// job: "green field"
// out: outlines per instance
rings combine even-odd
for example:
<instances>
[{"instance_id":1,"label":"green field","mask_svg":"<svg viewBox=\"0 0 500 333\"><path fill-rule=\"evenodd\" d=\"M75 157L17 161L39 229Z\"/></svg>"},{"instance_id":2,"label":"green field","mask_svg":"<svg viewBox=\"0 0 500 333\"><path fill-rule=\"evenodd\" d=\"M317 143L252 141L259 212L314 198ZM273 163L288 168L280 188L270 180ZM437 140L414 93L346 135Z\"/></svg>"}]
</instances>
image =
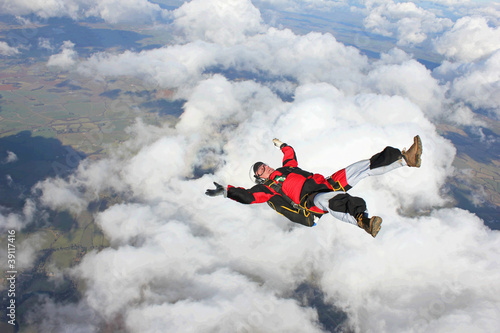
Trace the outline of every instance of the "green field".
<instances>
[{"instance_id":1,"label":"green field","mask_svg":"<svg viewBox=\"0 0 500 333\"><path fill-rule=\"evenodd\" d=\"M63 145L68 145L86 154L93 154L107 144L121 141L125 139L123 129L132 124L138 116L151 123L157 123L159 114L150 108L144 107L150 101L151 95L143 96L137 92L145 89L140 83L133 80L117 81L105 83L98 83L89 78L69 75L55 74L48 76L46 72L41 76L36 70L40 64L36 66L20 65L12 65L7 62L0 65L3 83L15 83L18 88L7 90L12 84L0 91L0 137L11 136L23 131L30 130L33 136L39 136L59 139ZM107 97L106 92L111 90L119 91L113 99ZM99 142L88 143L98 136ZM170 110L177 114L179 110ZM161 110L168 114L169 110ZM141 112L137 112L139 105Z\"/></svg>"}]
</instances>

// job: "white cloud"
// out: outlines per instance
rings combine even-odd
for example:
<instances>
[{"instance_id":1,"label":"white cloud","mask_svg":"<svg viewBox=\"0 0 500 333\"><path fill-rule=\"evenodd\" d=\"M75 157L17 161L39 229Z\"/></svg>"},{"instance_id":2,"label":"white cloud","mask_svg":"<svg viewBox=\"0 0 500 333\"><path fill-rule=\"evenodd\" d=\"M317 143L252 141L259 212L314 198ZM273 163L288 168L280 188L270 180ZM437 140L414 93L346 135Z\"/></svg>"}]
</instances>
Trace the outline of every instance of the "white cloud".
<instances>
[{"instance_id":1,"label":"white cloud","mask_svg":"<svg viewBox=\"0 0 500 333\"><path fill-rule=\"evenodd\" d=\"M440 67L435 70L436 76L450 81L449 93L450 97L455 100L469 105L475 109L485 109L490 111L498 117L500 113L500 49L483 60L471 63L456 62L458 63L445 62Z\"/></svg>"},{"instance_id":2,"label":"white cloud","mask_svg":"<svg viewBox=\"0 0 500 333\"><path fill-rule=\"evenodd\" d=\"M35 260L39 253L38 251L42 249L44 242L43 233L36 233L32 235L25 239L16 241L13 245L16 245L16 265L15 265L18 270L24 270L30 268L34 264ZM7 259L2 261L7 262Z\"/></svg>"},{"instance_id":3,"label":"white cloud","mask_svg":"<svg viewBox=\"0 0 500 333\"><path fill-rule=\"evenodd\" d=\"M325 256L325 266L329 258L335 264L323 278L323 287L331 296L350 299L346 306L351 318L353 327L360 331L373 330L388 332L411 329L428 331L466 330L476 330L482 333L499 327L500 323L494 314L500 310L499 306L498 289L495 282L500 273L498 262L492 257L498 254L482 250L495 248L499 234L486 229L481 220L466 211L455 209L444 209L433 212L430 216L411 220L400 218L397 225L392 225L381 242L373 242L366 247L353 240L349 249L338 249L337 253ZM387 320L391 313L399 313L391 320ZM484 243L483 249L479 249L476 244ZM491 265L483 266L488 261ZM366 293L369 289L370 296Z\"/></svg>"},{"instance_id":4,"label":"white cloud","mask_svg":"<svg viewBox=\"0 0 500 333\"><path fill-rule=\"evenodd\" d=\"M172 191L168 186L168 181L175 177L188 176L191 170L186 167L186 153L185 148L182 143L183 138L170 137L166 137L160 139L149 146L143 147L141 151L129 161L121 171L123 177L131 187L134 192L142 197L151 198L161 198L168 194Z\"/></svg>"},{"instance_id":5,"label":"white cloud","mask_svg":"<svg viewBox=\"0 0 500 333\"><path fill-rule=\"evenodd\" d=\"M47 179L36 184L35 189L42 192L42 196L40 197L41 203L55 210L63 209L67 209L74 213L79 213L87 207L88 202L83 198L82 193L78 192L77 184L66 181L60 178L56 178L54 179Z\"/></svg>"},{"instance_id":6,"label":"white cloud","mask_svg":"<svg viewBox=\"0 0 500 333\"><path fill-rule=\"evenodd\" d=\"M50 56L46 66L59 67L62 69L67 69L71 67L76 63L77 53L74 49L75 44L70 41L65 41L61 47L61 53Z\"/></svg>"},{"instance_id":7,"label":"white cloud","mask_svg":"<svg viewBox=\"0 0 500 333\"><path fill-rule=\"evenodd\" d=\"M0 230L4 230L11 229L20 230L32 222L36 212L36 205L32 200L28 199L24 204L22 212L18 213L13 212L8 209L4 207L0 206Z\"/></svg>"},{"instance_id":8,"label":"white cloud","mask_svg":"<svg viewBox=\"0 0 500 333\"><path fill-rule=\"evenodd\" d=\"M9 46L6 42L0 41L0 55L7 56L12 56L18 54L19 52L18 48L13 47Z\"/></svg>"},{"instance_id":9,"label":"white cloud","mask_svg":"<svg viewBox=\"0 0 500 333\"><path fill-rule=\"evenodd\" d=\"M62 331L66 330L79 333L94 333L99 332L102 322L99 315L94 312L85 302L73 303L68 302L63 305L44 295L40 295L40 300L39 307L36 312L29 313L26 317L28 323L37 327L42 331Z\"/></svg>"},{"instance_id":10,"label":"white cloud","mask_svg":"<svg viewBox=\"0 0 500 333\"><path fill-rule=\"evenodd\" d=\"M491 109L500 117L500 50L485 61L475 65L463 76L454 80L451 90L452 94L455 98L463 100L469 103L476 109L482 108Z\"/></svg>"},{"instance_id":11,"label":"white cloud","mask_svg":"<svg viewBox=\"0 0 500 333\"><path fill-rule=\"evenodd\" d=\"M173 12L175 19L175 26L183 30L189 40L195 40L199 39L224 45L232 45L245 39L248 34L254 34L262 31L260 12L252 3L250 0L235 0L231 1L209 0L192 0L184 4Z\"/></svg>"},{"instance_id":12,"label":"white cloud","mask_svg":"<svg viewBox=\"0 0 500 333\"><path fill-rule=\"evenodd\" d=\"M88 9L86 16L93 16L100 17L109 23L130 22L149 22L167 15L167 11L162 9L157 3L153 3L146 0L101 0L95 2L92 7Z\"/></svg>"},{"instance_id":13,"label":"white cloud","mask_svg":"<svg viewBox=\"0 0 500 333\"><path fill-rule=\"evenodd\" d=\"M246 46L248 50L246 64L242 61L243 68L249 70L253 67L277 76L286 75L295 78L302 83L324 81L333 83L349 91L353 91L361 78L361 71L365 70L368 63L367 58L361 55L357 49L346 46L338 41L330 34L312 33L302 36L296 35L290 30L281 30L270 28L267 33L249 39ZM273 57L265 56L273 53Z\"/></svg>"},{"instance_id":14,"label":"white cloud","mask_svg":"<svg viewBox=\"0 0 500 333\"><path fill-rule=\"evenodd\" d=\"M484 1L483 3L479 2L478 5L471 8L468 14L470 16L481 16L487 19L493 25L498 27L500 24L500 4L496 1L492 0L490 1Z\"/></svg>"},{"instance_id":15,"label":"white cloud","mask_svg":"<svg viewBox=\"0 0 500 333\"><path fill-rule=\"evenodd\" d=\"M414 59L399 61L401 55L397 55L402 51L392 50L391 53L382 56L380 63L376 63L373 70L368 74L366 83L374 92L390 95L403 96L409 99L420 107L430 119L438 119L442 116L443 108L442 104L445 100L446 87L439 84L437 80L433 78L430 71ZM396 55L395 63L389 59Z\"/></svg>"},{"instance_id":16,"label":"white cloud","mask_svg":"<svg viewBox=\"0 0 500 333\"><path fill-rule=\"evenodd\" d=\"M315 326L316 316L312 310L301 308L295 301L276 297L271 290L259 287L259 283L236 271L221 267L226 260L205 237L195 237L185 223L170 221L155 229L156 235L151 235L140 248L125 246L116 250L108 249L87 255L75 273L94 282L86 297L86 302L106 319L111 319L121 313L129 330L134 331L152 332L161 329L170 332L180 331L195 332L208 330L225 331L236 331L240 329L272 329L276 331L287 331L297 327L299 331L310 332L321 331Z\"/></svg>"},{"instance_id":17,"label":"white cloud","mask_svg":"<svg viewBox=\"0 0 500 333\"><path fill-rule=\"evenodd\" d=\"M274 10L281 11L288 11L300 13L304 13L306 11L315 10L319 10L328 11L334 8L343 7L349 5L349 1L345 0L256 0L251 2L263 12L270 8Z\"/></svg>"},{"instance_id":18,"label":"white cloud","mask_svg":"<svg viewBox=\"0 0 500 333\"><path fill-rule=\"evenodd\" d=\"M183 87L187 85L192 85L202 78L206 69L217 67L221 69L233 68L255 73L262 73L273 76L285 76L303 82L312 82L323 81L332 82L351 92L356 90L363 78L361 73L368 65L367 57L361 55L357 49L340 44L331 34L310 33L304 36L295 35L292 31L269 28L265 33L251 36L233 46L228 46L200 41L195 41L180 45L174 45L138 53L127 51L121 54L112 54L100 53L78 64L78 72L95 77L102 75L116 76L121 75L133 75L145 78L151 84L169 88Z\"/></svg>"},{"instance_id":19,"label":"white cloud","mask_svg":"<svg viewBox=\"0 0 500 333\"><path fill-rule=\"evenodd\" d=\"M175 88L191 82L195 82L200 79L202 73L205 68L216 64L213 53L213 49L218 49L215 45L208 44L204 42L195 42L184 45L177 45L146 51L142 51L138 53L127 51L121 54L115 54L99 53L92 56L84 62L79 64L78 69L80 73L95 77L102 76L110 76L129 75L143 77L151 84L169 88Z\"/></svg>"},{"instance_id":20,"label":"white cloud","mask_svg":"<svg viewBox=\"0 0 500 333\"><path fill-rule=\"evenodd\" d=\"M490 27L486 19L482 17L465 17L458 19L450 31L446 32L435 41L436 51L453 60L471 62L488 56L500 48L500 28Z\"/></svg>"},{"instance_id":21,"label":"white cloud","mask_svg":"<svg viewBox=\"0 0 500 333\"><path fill-rule=\"evenodd\" d=\"M146 22L168 16L168 11L162 9L158 4L152 3L146 0L124 0L120 1L114 0L92 0L88 1L84 0L55 0L51 1L37 0L20 0L16 1L0 0L0 9L2 13L13 15L24 15L35 14L43 18L58 17L67 16L75 20L82 19L89 17L98 17L104 19L107 23L136 22L140 21Z\"/></svg>"},{"instance_id":22,"label":"white cloud","mask_svg":"<svg viewBox=\"0 0 500 333\"><path fill-rule=\"evenodd\" d=\"M169 327L168 331L199 332L218 331L223 332L249 332L258 330L270 332L323 332L317 323L317 314L310 309L300 307L296 301L283 299L267 294L254 285L250 284L242 276L222 270L201 278L199 282L203 286L194 286L192 287L213 288L219 290L221 295L215 295L204 302L189 300L181 300L175 304L164 303L133 310L127 318L128 327L133 331L142 331L150 332L166 329L163 327ZM196 320L192 320L192 313L196 313ZM190 322L189 327L184 324ZM227 302L224 298L232 301Z\"/></svg>"},{"instance_id":23,"label":"white cloud","mask_svg":"<svg viewBox=\"0 0 500 333\"><path fill-rule=\"evenodd\" d=\"M381 1L364 1L367 13L364 22L364 26L372 32L386 36L393 36L397 38L397 45L419 44L423 42L427 39L429 34L439 33L451 26L452 22L450 19L437 17L433 12L419 7L414 2L397 2L390 0L385 0Z\"/></svg>"},{"instance_id":24,"label":"white cloud","mask_svg":"<svg viewBox=\"0 0 500 333\"><path fill-rule=\"evenodd\" d=\"M17 155L14 153L10 151L7 151L7 155L5 159L2 162L2 164L12 163L17 161L18 159Z\"/></svg>"},{"instance_id":25,"label":"white cloud","mask_svg":"<svg viewBox=\"0 0 500 333\"><path fill-rule=\"evenodd\" d=\"M53 47L49 38L39 38L38 41L38 46L41 48L46 49L50 51L53 51L54 47Z\"/></svg>"}]
</instances>

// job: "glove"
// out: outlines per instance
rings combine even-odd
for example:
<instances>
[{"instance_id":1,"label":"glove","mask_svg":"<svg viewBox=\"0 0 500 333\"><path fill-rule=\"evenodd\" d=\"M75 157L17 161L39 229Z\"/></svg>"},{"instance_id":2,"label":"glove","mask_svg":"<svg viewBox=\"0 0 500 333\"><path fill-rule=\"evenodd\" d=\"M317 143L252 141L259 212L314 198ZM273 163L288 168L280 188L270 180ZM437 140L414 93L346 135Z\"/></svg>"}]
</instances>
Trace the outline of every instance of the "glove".
<instances>
[{"instance_id":1,"label":"glove","mask_svg":"<svg viewBox=\"0 0 500 333\"><path fill-rule=\"evenodd\" d=\"M273 142L276 147L281 149L283 145L287 145L279 140L280 139L275 138L274 140L273 138Z\"/></svg>"},{"instance_id":2,"label":"glove","mask_svg":"<svg viewBox=\"0 0 500 333\"><path fill-rule=\"evenodd\" d=\"M205 193L207 195L212 197L220 195L225 195L226 190L225 190L224 186L221 185L216 182L214 182L214 184L216 188L214 189L207 189Z\"/></svg>"}]
</instances>

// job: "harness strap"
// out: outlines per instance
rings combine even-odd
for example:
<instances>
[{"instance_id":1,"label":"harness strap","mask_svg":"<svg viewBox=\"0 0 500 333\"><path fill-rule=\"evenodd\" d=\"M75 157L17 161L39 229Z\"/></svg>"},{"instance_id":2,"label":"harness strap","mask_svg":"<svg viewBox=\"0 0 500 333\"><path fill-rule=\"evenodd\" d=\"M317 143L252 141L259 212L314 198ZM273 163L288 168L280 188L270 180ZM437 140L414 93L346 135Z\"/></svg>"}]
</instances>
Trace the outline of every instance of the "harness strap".
<instances>
[{"instance_id":1,"label":"harness strap","mask_svg":"<svg viewBox=\"0 0 500 333\"><path fill-rule=\"evenodd\" d=\"M296 203L283 192L282 188L282 184L276 182L273 180L269 179L263 184L269 187L278 193L295 209L302 212L306 212L310 211L308 209L303 207Z\"/></svg>"}]
</instances>

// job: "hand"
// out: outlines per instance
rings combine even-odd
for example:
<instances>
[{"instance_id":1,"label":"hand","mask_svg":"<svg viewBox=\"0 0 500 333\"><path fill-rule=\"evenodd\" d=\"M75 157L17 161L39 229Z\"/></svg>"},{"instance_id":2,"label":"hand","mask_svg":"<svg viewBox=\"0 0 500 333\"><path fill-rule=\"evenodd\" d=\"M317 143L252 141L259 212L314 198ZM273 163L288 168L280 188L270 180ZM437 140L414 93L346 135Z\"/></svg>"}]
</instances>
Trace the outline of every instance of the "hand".
<instances>
[{"instance_id":1,"label":"hand","mask_svg":"<svg viewBox=\"0 0 500 333\"><path fill-rule=\"evenodd\" d=\"M281 147L284 143L279 140L279 139L276 138L274 139L273 140L274 145L278 148L282 148Z\"/></svg>"},{"instance_id":2,"label":"hand","mask_svg":"<svg viewBox=\"0 0 500 333\"><path fill-rule=\"evenodd\" d=\"M224 194L225 196L225 190L224 186L221 185L216 182L214 182L214 185L217 187L214 189L207 189L205 193L207 195L212 197Z\"/></svg>"}]
</instances>

